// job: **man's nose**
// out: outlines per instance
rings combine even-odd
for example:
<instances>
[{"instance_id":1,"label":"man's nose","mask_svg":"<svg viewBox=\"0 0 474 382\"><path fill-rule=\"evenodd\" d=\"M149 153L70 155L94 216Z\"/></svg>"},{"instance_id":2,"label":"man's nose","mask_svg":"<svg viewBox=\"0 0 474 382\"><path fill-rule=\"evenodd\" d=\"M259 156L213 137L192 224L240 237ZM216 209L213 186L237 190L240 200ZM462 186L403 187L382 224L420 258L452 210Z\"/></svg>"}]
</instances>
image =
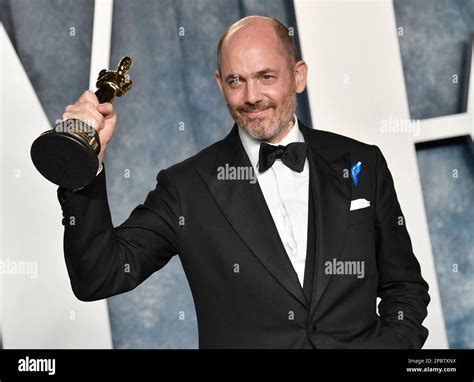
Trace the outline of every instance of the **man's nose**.
<instances>
[{"instance_id":1,"label":"man's nose","mask_svg":"<svg viewBox=\"0 0 474 382\"><path fill-rule=\"evenodd\" d=\"M245 97L245 101L250 104L255 104L262 100L263 99L259 86L255 82L251 81L250 80L247 84Z\"/></svg>"}]
</instances>

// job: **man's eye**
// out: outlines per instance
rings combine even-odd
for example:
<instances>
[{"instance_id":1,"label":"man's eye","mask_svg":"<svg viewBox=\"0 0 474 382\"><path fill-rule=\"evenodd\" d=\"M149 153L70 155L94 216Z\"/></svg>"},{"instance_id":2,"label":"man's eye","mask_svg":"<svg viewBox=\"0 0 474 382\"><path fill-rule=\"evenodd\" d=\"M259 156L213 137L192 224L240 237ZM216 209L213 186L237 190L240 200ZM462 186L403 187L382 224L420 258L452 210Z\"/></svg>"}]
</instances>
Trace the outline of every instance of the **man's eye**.
<instances>
[{"instance_id":1,"label":"man's eye","mask_svg":"<svg viewBox=\"0 0 474 382\"><path fill-rule=\"evenodd\" d=\"M263 75L263 79L266 80L270 80L274 78L274 76L272 75Z\"/></svg>"},{"instance_id":2,"label":"man's eye","mask_svg":"<svg viewBox=\"0 0 474 382\"><path fill-rule=\"evenodd\" d=\"M229 82L230 85L239 85L241 82L240 77L237 73L236 75L234 75L232 79Z\"/></svg>"}]
</instances>

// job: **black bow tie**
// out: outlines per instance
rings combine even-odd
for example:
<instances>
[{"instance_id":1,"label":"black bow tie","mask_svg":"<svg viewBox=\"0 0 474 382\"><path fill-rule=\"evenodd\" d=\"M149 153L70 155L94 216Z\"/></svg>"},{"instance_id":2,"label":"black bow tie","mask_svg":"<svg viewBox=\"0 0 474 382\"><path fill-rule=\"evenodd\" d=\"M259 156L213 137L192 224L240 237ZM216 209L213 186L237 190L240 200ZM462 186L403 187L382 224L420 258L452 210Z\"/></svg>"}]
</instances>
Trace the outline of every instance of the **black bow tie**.
<instances>
[{"instance_id":1,"label":"black bow tie","mask_svg":"<svg viewBox=\"0 0 474 382\"><path fill-rule=\"evenodd\" d=\"M260 144L258 168L260 173L264 172L270 168L274 163L276 159L281 159L284 164L292 170L298 172L302 172L304 167L307 151L307 147L306 143L299 143L295 142L285 146L280 145L276 146L265 143Z\"/></svg>"}]
</instances>

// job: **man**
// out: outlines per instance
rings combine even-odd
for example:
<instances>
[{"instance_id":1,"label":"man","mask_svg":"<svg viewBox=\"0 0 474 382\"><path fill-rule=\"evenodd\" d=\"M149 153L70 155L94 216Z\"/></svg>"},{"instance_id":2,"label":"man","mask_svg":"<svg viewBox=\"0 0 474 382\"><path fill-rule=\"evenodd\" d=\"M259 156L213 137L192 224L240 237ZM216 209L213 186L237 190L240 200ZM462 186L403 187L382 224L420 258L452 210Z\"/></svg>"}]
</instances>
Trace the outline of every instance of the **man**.
<instances>
[{"instance_id":1,"label":"man","mask_svg":"<svg viewBox=\"0 0 474 382\"><path fill-rule=\"evenodd\" d=\"M389 170L379 149L339 135L307 128L295 116L296 94L305 91L307 71L305 62L296 60L295 46L285 26L273 19L253 16L237 21L224 34L219 42L216 81L236 124L227 137L190 158L158 173L156 187L121 226L113 228L107 201L104 167L90 185L77 191L57 190L65 217L64 251L73 291L83 301L97 300L133 289L151 274L164 266L175 253L179 255L191 288L196 308L200 348L420 348L427 337L427 330L421 325L427 313L428 289L412 250ZM63 118L76 118L89 121L99 132L102 148L100 162L115 130L116 115L111 104L99 104L94 94L87 90L75 104L67 106ZM75 225L68 225L70 215L75 217ZM382 298L376 313L376 297Z\"/></svg>"}]
</instances>

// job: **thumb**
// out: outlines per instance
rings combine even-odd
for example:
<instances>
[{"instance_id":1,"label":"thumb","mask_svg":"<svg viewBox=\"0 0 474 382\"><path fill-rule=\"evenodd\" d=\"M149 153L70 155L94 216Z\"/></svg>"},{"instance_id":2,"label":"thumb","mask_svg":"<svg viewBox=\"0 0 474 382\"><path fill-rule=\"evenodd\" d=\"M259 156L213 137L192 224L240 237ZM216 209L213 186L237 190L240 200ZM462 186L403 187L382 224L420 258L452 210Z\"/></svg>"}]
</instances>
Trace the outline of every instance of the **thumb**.
<instances>
[{"instance_id":1,"label":"thumb","mask_svg":"<svg viewBox=\"0 0 474 382\"><path fill-rule=\"evenodd\" d=\"M97 109L98 111L105 116L113 113L114 111L113 105L110 103L108 103L98 104Z\"/></svg>"}]
</instances>

